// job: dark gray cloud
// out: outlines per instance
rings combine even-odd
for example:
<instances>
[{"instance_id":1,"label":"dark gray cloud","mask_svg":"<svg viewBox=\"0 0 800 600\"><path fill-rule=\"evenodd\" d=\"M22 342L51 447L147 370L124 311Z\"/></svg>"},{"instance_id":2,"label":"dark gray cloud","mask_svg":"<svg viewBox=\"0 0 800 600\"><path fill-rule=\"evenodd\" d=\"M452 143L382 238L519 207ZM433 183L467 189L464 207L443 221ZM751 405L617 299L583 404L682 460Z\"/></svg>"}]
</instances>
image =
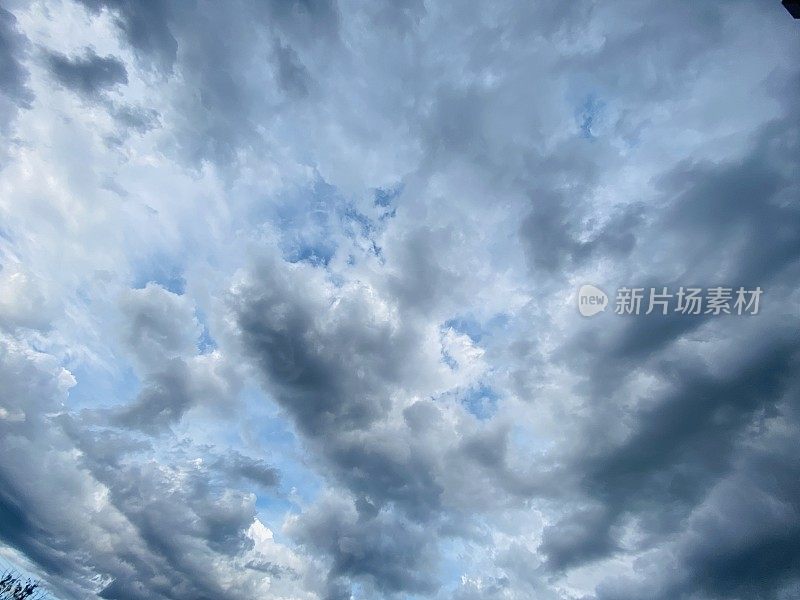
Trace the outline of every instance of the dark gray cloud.
<instances>
[{"instance_id":1,"label":"dark gray cloud","mask_svg":"<svg viewBox=\"0 0 800 600\"><path fill-rule=\"evenodd\" d=\"M27 87L28 72L22 63L23 54L27 40L24 35L19 32L16 23L16 19L12 13L0 6L0 92L17 105L23 107L29 107L33 97L31 90Z\"/></svg>"},{"instance_id":2,"label":"dark gray cloud","mask_svg":"<svg viewBox=\"0 0 800 600\"><path fill-rule=\"evenodd\" d=\"M300 429L317 438L330 433L364 429L389 411L389 387L398 384L405 366L398 359L411 353L415 340L412 334L397 329L387 322L371 322L369 298L360 294L340 305L340 317L327 328L320 327L319 314L325 302L314 289L303 283L301 269L288 269L279 259L273 258L258 267L251 284L240 289L232 299L234 316L245 346L280 395L281 402L294 416ZM327 350L338 348L334 354Z\"/></svg>"},{"instance_id":3,"label":"dark gray cloud","mask_svg":"<svg viewBox=\"0 0 800 600\"><path fill-rule=\"evenodd\" d=\"M297 574L289 567L278 565L269 561L250 561L245 565L248 569L252 569L266 574L275 578L297 578Z\"/></svg>"},{"instance_id":4,"label":"dark gray cloud","mask_svg":"<svg viewBox=\"0 0 800 600\"><path fill-rule=\"evenodd\" d=\"M160 68L170 72L178 57L178 50L188 41L183 35L192 35L191 28L203 22L203 17L198 15L194 3L122 0L77 0L94 14L107 9L115 18L115 22L129 44L144 57L153 59ZM269 0L265 2L243 2L240 7L257 18L257 23L266 27L277 26L293 36L311 37L335 35L338 24L338 10L335 3L328 0Z\"/></svg>"},{"instance_id":5,"label":"dark gray cloud","mask_svg":"<svg viewBox=\"0 0 800 600\"><path fill-rule=\"evenodd\" d=\"M309 94L309 73L299 60L296 52L289 46L278 44L274 47L277 60L278 80L283 89L290 95L297 98L301 98Z\"/></svg>"},{"instance_id":6,"label":"dark gray cloud","mask_svg":"<svg viewBox=\"0 0 800 600\"><path fill-rule=\"evenodd\" d=\"M28 41L24 34L19 31L16 19L12 13L0 5L0 134L6 134L18 110L30 108L33 101L34 95L28 84L29 73L24 63L27 52ZM4 164L7 147L0 149L0 165Z\"/></svg>"},{"instance_id":7,"label":"dark gray cloud","mask_svg":"<svg viewBox=\"0 0 800 600\"><path fill-rule=\"evenodd\" d=\"M71 90L88 98L98 98L103 92L120 84L127 84L128 80L127 71L124 64L118 59L112 56L99 57L92 48L86 48L82 55L70 57L59 53L48 52L46 58L48 67L52 75L58 83Z\"/></svg>"},{"instance_id":8,"label":"dark gray cloud","mask_svg":"<svg viewBox=\"0 0 800 600\"><path fill-rule=\"evenodd\" d=\"M792 440L797 432L796 381L787 397L763 422L763 426L735 448L725 479L708 494L677 536L677 543L653 557L662 564L642 564L643 571L650 577L648 583L626 580L605 583L598 590L598 598L617 599L641 597L667 598L700 596L706 598L788 598L794 596L800 585L797 575L799 555L797 545L797 473Z\"/></svg>"},{"instance_id":9,"label":"dark gray cloud","mask_svg":"<svg viewBox=\"0 0 800 600\"><path fill-rule=\"evenodd\" d=\"M329 499L307 513L294 532L298 540L331 561L329 576L332 591L328 597L336 597L341 590L337 583L338 577L355 577L364 578L382 595L400 592L419 594L431 593L437 588L435 574L438 563L434 537L427 528L388 513L368 517L354 510L351 504Z\"/></svg>"},{"instance_id":10,"label":"dark gray cloud","mask_svg":"<svg viewBox=\"0 0 800 600\"><path fill-rule=\"evenodd\" d=\"M179 420L190 407L193 401L189 380L191 376L185 362L176 358L170 360L161 371L149 375L134 403L116 411L112 421L121 426L137 429L153 434L163 430Z\"/></svg>"},{"instance_id":11,"label":"dark gray cloud","mask_svg":"<svg viewBox=\"0 0 800 600\"><path fill-rule=\"evenodd\" d=\"M132 0L77 0L90 11L97 13L104 9L108 10L115 16L115 22L131 46L142 55L156 60L159 67L170 70L176 59L178 44L171 31L172 11L169 4L155 0L136 1Z\"/></svg>"},{"instance_id":12,"label":"dark gray cloud","mask_svg":"<svg viewBox=\"0 0 800 600\"><path fill-rule=\"evenodd\" d=\"M743 159L715 164L680 164L660 179L663 200L630 230L637 242L621 276L634 285L740 285L768 289L771 299L758 320L714 322L708 317L639 318L611 323L606 331L579 328L566 353L590 374L587 389L593 404L564 479L579 478L577 495L594 508L575 507L560 522L545 529L541 549L553 569L586 564L622 551L624 527L635 520L642 535L640 549L661 548L671 536L678 536L670 567L644 566L650 582L607 581L598 588L599 598L702 598L789 597L797 585L797 548L789 539L797 525L789 515L795 510L790 489L784 487L790 472L786 432L795 430L799 322L784 308L790 306L800 252L800 219L792 199L798 192L797 118L790 114L757 133ZM661 381L661 393L648 398L640 409L622 408L616 404L632 373L645 373ZM724 359L709 352L683 352L697 340L729 340ZM732 498L721 491L739 487L749 492ZM658 270L668 265L672 275L659 281ZM775 480L763 478L767 463ZM618 441L620 418L624 419L622 440ZM777 507L774 515L765 506Z\"/></svg>"},{"instance_id":13,"label":"dark gray cloud","mask_svg":"<svg viewBox=\"0 0 800 600\"><path fill-rule=\"evenodd\" d=\"M195 353L199 327L191 301L184 296L169 291L157 284L148 283L143 289L128 290L120 301L124 322L121 329L125 343L136 359L148 368L156 368L162 366L166 360L177 357L187 356Z\"/></svg>"},{"instance_id":14,"label":"dark gray cloud","mask_svg":"<svg viewBox=\"0 0 800 600\"><path fill-rule=\"evenodd\" d=\"M322 446L324 458L359 496L367 496L380 507L389 502L397 503L418 516L427 515L438 507L441 490L431 470L433 466L425 452L399 457L387 438L372 429L387 417L392 407L391 396L399 391L414 368L415 332L383 320L373 312L376 308L366 290L355 290L352 296L341 298L332 312L328 301L304 281L305 267L290 267L280 259L272 258L261 263L246 286L240 287L232 300L232 313L244 347L260 369L279 402L311 442Z\"/></svg>"},{"instance_id":15,"label":"dark gray cloud","mask_svg":"<svg viewBox=\"0 0 800 600\"><path fill-rule=\"evenodd\" d=\"M225 456L218 462L217 467L229 475L246 479L263 487L271 487L276 485L279 480L279 475L276 469L260 459L254 459L234 451Z\"/></svg>"},{"instance_id":16,"label":"dark gray cloud","mask_svg":"<svg viewBox=\"0 0 800 600\"><path fill-rule=\"evenodd\" d=\"M570 206L564 194L545 191L531 194L531 211L521 225L520 233L526 245L526 251L530 263L535 269L544 271L553 276L584 264L593 258L600 256L614 260L623 260L634 248L637 241L635 233L641 223L643 207L635 205L618 209L609 221L601 227L587 232L581 230L582 210L580 203L576 206Z\"/></svg>"},{"instance_id":17,"label":"dark gray cloud","mask_svg":"<svg viewBox=\"0 0 800 600\"><path fill-rule=\"evenodd\" d=\"M122 340L142 378L141 388L135 399L127 404L100 412L115 425L138 430L153 435L164 433L181 420L190 409L201 406L223 415L236 405L236 397L241 387L240 376L235 367L219 354L202 352L199 347L202 328L196 316L194 303L184 295L175 294L154 283L148 283L144 288L127 290L119 300L123 319L119 324Z\"/></svg>"},{"instance_id":18,"label":"dark gray cloud","mask_svg":"<svg viewBox=\"0 0 800 600\"><path fill-rule=\"evenodd\" d=\"M124 105L113 106L112 112L117 122L127 130L133 130L139 133L145 133L158 126L160 114L154 109L150 109L136 106Z\"/></svg>"},{"instance_id":19,"label":"dark gray cloud","mask_svg":"<svg viewBox=\"0 0 800 600\"><path fill-rule=\"evenodd\" d=\"M569 567L585 563L607 555L619 549L610 530L609 518L605 507L599 506L593 508L576 511L571 513L561 521L544 530L540 549L547 558L547 567L558 572Z\"/></svg>"},{"instance_id":20,"label":"dark gray cloud","mask_svg":"<svg viewBox=\"0 0 800 600\"><path fill-rule=\"evenodd\" d=\"M238 147L258 147L262 142L257 132L256 122L268 122L289 106L286 101L306 97L313 84L313 77L304 65L300 49L323 55L337 44L338 10L336 3L325 0L298 0L242 1L231 11L229 6L205 5L200 11L193 2L137 2L125 0L78 0L94 15L108 10L124 38L144 64L166 78L179 74L188 85L187 94L180 101L185 108L175 125L180 155L194 165L210 159L223 165L235 162ZM264 36L271 40L267 49L261 49Z\"/></svg>"}]
</instances>

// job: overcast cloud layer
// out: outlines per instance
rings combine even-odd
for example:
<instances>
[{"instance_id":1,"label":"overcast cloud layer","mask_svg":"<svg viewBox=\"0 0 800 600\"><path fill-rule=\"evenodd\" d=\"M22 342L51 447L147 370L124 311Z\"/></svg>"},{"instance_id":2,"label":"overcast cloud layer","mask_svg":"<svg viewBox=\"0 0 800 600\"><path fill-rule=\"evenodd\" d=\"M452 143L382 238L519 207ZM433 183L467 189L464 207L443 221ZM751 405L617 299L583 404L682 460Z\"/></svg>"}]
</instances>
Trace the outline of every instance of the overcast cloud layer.
<instances>
[{"instance_id":1,"label":"overcast cloud layer","mask_svg":"<svg viewBox=\"0 0 800 600\"><path fill-rule=\"evenodd\" d=\"M496 1L356 0L0 0L0 562L40 577L58 600L432 599L441 600L787 600L800 597L800 28L777 0ZM763 288L758 315L614 315L612 309L587 319L576 311L575 291L586 282L612 293L620 286Z\"/></svg>"}]
</instances>

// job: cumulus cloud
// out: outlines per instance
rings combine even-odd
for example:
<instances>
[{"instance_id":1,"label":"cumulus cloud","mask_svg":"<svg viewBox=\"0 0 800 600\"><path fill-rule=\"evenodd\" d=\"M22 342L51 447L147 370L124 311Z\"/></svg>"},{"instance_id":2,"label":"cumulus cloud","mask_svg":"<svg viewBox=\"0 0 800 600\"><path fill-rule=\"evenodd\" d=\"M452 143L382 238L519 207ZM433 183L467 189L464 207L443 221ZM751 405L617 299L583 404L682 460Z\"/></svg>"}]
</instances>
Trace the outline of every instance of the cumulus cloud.
<instances>
[{"instance_id":1,"label":"cumulus cloud","mask_svg":"<svg viewBox=\"0 0 800 600\"><path fill-rule=\"evenodd\" d=\"M229 597L244 597L257 588L258 580L245 576L232 580L254 548L248 530L255 519L255 495L229 487L243 477L271 487L277 480L274 470L261 461L235 453L217 458L201 448L178 449L173 463L148 461L152 446L120 430L93 427L64 412L63 401L75 378L59 367L50 355L37 354L4 338L2 368L5 412L20 411L21 419L2 419L4 456L15 458L3 462L2 484L3 541L46 570L51 584L67 595L95 594L104 598L197 598L225 594ZM57 481L65 483L54 490L50 488Z\"/></svg>"}]
</instances>

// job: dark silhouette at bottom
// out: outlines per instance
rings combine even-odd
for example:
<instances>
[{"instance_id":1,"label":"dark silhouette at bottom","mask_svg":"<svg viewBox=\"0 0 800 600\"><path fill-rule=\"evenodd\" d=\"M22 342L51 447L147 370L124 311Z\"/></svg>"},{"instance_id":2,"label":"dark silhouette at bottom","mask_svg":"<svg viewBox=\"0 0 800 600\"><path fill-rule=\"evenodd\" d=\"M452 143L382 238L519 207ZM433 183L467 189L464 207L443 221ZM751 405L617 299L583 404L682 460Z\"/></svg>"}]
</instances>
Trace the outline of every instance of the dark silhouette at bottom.
<instances>
[{"instance_id":1,"label":"dark silhouette at bottom","mask_svg":"<svg viewBox=\"0 0 800 600\"><path fill-rule=\"evenodd\" d=\"M0 600L45 600L46 596L39 583L30 579L25 579L17 573L7 571L0 576Z\"/></svg>"}]
</instances>

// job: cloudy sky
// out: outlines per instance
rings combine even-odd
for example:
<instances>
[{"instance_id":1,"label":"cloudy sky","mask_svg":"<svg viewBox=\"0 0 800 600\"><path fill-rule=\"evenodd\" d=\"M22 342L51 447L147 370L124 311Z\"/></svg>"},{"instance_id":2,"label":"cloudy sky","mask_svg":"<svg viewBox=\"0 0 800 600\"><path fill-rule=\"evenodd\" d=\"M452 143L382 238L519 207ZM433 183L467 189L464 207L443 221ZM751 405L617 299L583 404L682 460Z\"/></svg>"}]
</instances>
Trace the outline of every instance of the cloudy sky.
<instances>
[{"instance_id":1,"label":"cloudy sky","mask_svg":"<svg viewBox=\"0 0 800 600\"><path fill-rule=\"evenodd\" d=\"M789 600L800 595L800 26L776 0L464 1L460 0L0 0L0 561L44 580L57 600L371 600L418 599L451 600ZM634 287L762 289L758 313L615 314L615 290ZM575 292L587 282L609 293L609 305L595 317L580 316Z\"/></svg>"}]
</instances>

